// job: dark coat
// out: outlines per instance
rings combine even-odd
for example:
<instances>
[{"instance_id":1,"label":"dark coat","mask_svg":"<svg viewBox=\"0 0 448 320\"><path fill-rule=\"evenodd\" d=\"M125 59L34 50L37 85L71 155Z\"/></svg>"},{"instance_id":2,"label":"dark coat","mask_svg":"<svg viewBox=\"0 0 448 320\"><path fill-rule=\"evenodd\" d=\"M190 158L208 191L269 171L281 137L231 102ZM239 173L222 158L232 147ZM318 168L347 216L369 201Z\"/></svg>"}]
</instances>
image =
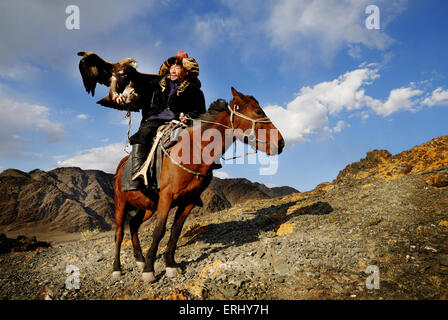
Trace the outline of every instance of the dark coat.
<instances>
[{"instance_id":1,"label":"dark coat","mask_svg":"<svg viewBox=\"0 0 448 320\"><path fill-rule=\"evenodd\" d=\"M167 107L175 114L176 120L179 120L180 113L183 112L187 117L196 118L206 111L204 94L199 87L194 81L186 80L178 87L177 92L173 94L168 98L170 88L169 84L170 80L166 77L154 80L146 90L145 95L150 98L144 106L142 110L142 119L139 130L130 139L130 144L145 144L150 145L158 127L165 121L161 120L153 120L145 121L151 116L157 116Z\"/></svg>"},{"instance_id":2,"label":"dark coat","mask_svg":"<svg viewBox=\"0 0 448 320\"><path fill-rule=\"evenodd\" d=\"M148 89L152 91L152 95L147 95L151 97L151 98L148 104L146 104L142 110L142 124L148 117L160 114L167 106L175 115L177 119L178 119L181 112L192 118L197 118L198 116L206 111L204 94L198 86L188 80L184 80L175 93L168 98L168 94L170 90L169 83L170 81L166 76L160 80L153 81Z\"/></svg>"}]
</instances>

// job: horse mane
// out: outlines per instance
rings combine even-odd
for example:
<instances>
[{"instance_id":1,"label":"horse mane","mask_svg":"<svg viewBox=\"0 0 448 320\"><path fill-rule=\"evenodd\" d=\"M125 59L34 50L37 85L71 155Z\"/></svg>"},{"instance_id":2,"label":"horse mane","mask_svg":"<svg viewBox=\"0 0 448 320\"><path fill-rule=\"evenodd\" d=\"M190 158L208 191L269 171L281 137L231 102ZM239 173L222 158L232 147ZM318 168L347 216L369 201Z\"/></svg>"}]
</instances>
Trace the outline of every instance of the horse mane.
<instances>
[{"instance_id":1,"label":"horse mane","mask_svg":"<svg viewBox=\"0 0 448 320\"><path fill-rule=\"evenodd\" d=\"M247 97L253 100L259 105L259 103L257 99L253 96L250 95Z\"/></svg>"},{"instance_id":2,"label":"horse mane","mask_svg":"<svg viewBox=\"0 0 448 320\"><path fill-rule=\"evenodd\" d=\"M228 110L228 103L226 100L222 99L218 99L211 103L209 108L206 112L199 116L200 121L201 120L210 121L214 121L219 113L223 112Z\"/></svg>"},{"instance_id":3,"label":"horse mane","mask_svg":"<svg viewBox=\"0 0 448 320\"><path fill-rule=\"evenodd\" d=\"M228 109L228 102L224 99L218 99L216 100L210 104L209 109L204 113L198 117L198 119L208 121L214 121L219 113L226 111L230 111ZM249 95L249 96L246 97L252 100L254 100L258 105L259 103L255 97Z\"/></svg>"}]
</instances>

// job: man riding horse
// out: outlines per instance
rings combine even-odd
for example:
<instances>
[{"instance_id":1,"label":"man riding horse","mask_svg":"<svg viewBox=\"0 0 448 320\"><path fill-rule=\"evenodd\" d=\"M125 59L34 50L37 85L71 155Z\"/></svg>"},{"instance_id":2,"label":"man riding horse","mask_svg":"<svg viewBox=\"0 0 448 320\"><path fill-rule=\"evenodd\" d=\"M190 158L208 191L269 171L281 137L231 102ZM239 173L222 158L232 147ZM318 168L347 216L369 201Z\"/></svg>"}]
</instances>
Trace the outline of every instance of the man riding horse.
<instances>
[{"instance_id":1,"label":"man riding horse","mask_svg":"<svg viewBox=\"0 0 448 320\"><path fill-rule=\"evenodd\" d=\"M232 87L231 90L233 98L228 103L221 99L212 104L206 114L201 116L198 121L201 125L187 128L182 132L187 135L181 137L169 151L163 149L165 162L161 169L159 187L152 192L140 192L141 181L135 182L132 190L122 188L122 178L129 157L124 157L118 165L114 181L115 223L115 254L112 277L121 276L120 251L124 233L124 223L130 210L137 209L136 213L129 221L129 225L136 263L143 269L143 280L151 282L156 281L154 266L160 241L165 234L167 218L171 209L177 207L165 253L166 275L171 278L182 272L180 265L174 259L176 247L185 221L192 210L200 201L200 196L212 180L211 170L218 168L214 165L236 139L270 155L280 154L284 148L284 139L253 96L242 94ZM79 66L86 91L94 96L95 86L99 83L110 87L109 94L96 103L129 113L142 110L142 120L138 132L131 137L132 150L130 158L134 176L142 165L158 127L163 123L176 119L185 122L189 119L196 118L206 111L204 98L198 78L199 70L197 63L184 52L180 52L163 63L158 74L147 74L136 71L136 62L131 57L114 64L107 62L94 53L82 51L78 53L82 58ZM157 212L150 248L144 258L138 235L139 227ZM205 132L217 133L223 139L215 138L209 143L207 139L197 142L194 137L197 133L201 138ZM191 156L198 154L202 155L206 150L211 157L212 162L206 161L201 157L199 163L192 163ZM176 147L190 151L186 160L170 152Z\"/></svg>"},{"instance_id":2,"label":"man riding horse","mask_svg":"<svg viewBox=\"0 0 448 320\"><path fill-rule=\"evenodd\" d=\"M176 55L168 59L161 65L159 73L162 77L151 82L149 86L145 89L150 100L145 103L142 109L142 118L139 129L130 139L130 143L132 147L130 158L132 167L132 176L138 172L146 157L158 128L162 124L175 119L185 123L188 118L196 118L206 111L204 95L200 88L201 84L198 78L199 72L199 68L197 63L194 58L189 58L186 52L179 51ZM130 181L129 190L140 190L144 188L143 180L140 178Z\"/></svg>"}]
</instances>

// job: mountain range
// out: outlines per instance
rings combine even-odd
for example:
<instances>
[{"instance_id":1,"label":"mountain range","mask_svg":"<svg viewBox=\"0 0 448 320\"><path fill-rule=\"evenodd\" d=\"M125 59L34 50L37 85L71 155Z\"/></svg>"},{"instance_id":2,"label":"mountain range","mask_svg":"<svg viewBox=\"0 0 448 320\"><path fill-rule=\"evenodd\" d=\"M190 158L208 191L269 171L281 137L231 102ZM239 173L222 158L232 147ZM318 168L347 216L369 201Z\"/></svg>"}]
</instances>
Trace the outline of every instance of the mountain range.
<instances>
[{"instance_id":1,"label":"mountain range","mask_svg":"<svg viewBox=\"0 0 448 320\"><path fill-rule=\"evenodd\" d=\"M16 169L8 169L0 173L0 230L17 232L31 230L37 232L77 232L96 229L103 231L110 230L114 223L114 199L113 185L114 175L97 170L85 170L75 167L64 167L54 169L47 172L37 169L28 172L24 172ZM293 187L279 187L269 188L262 184L252 182L246 179L222 179L214 177L210 185L201 196L204 206L200 208L195 208L192 214L199 215L229 208L238 203L250 200L271 198L297 192Z\"/></svg>"}]
</instances>

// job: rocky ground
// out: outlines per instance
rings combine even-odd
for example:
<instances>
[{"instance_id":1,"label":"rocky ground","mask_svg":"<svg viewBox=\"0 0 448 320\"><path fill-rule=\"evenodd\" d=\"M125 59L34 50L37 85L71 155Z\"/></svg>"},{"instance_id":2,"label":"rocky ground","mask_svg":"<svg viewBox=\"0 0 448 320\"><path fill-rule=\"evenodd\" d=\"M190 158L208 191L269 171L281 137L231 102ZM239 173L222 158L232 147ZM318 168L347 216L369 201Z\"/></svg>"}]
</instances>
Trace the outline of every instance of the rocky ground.
<instances>
[{"instance_id":1,"label":"rocky ground","mask_svg":"<svg viewBox=\"0 0 448 320\"><path fill-rule=\"evenodd\" d=\"M448 204L447 187L429 186L420 175L411 175L387 181L376 181L366 184L324 186L311 192L294 194L277 199L246 203L210 216L196 217L187 221L176 256L185 271L181 277L172 280L165 276L163 261L160 256L156 263L157 282L153 284L144 283L134 261L129 235L125 238L122 252L123 276L118 281L111 278L113 255L113 232L99 233L83 239L29 252L18 252L0 255L0 297L4 299L35 299L39 298L64 299L337 299L448 299ZM367 268L370 264L378 267L380 289L366 288ZM66 271L68 265L79 267L80 289L68 289L66 283L69 275ZM150 221L141 228L141 239L145 252L150 243L152 225ZM159 248L162 253L167 240L167 235Z\"/></svg>"},{"instance_id":2,"label":"rocky ground","mask_svg":"<svg viewBox=\"0 0 448 320\"><path fill-rule=\"evenodd\" d=\"M444 182L448 174L446 151L433 153L446 159L435 166L426 166L421 169L397 171L409 157L391 157L380 152L374 153L343 173L334 182L321 184L312 191L292 194L278 198L246 202L209 215L192 216L187 219L176 253L176 260L181 263L183 274L174 280L165 276L162 254L168 239L168 233L160 244L159 257L155 264L157 281L152 284L144 283L133 257L131 244L127 229L122 251L123 276L115 281L111 276L114 248L113 231L82 234L81 239L25 252L16 252L0 255L0 298L7 299L278 299L448 299L448 183ZM153 224L151 220L142 225L140 236L145 254L150 244ZM66 273L69 266L75 266L79 272L79 289L73 288L73 274ZM436 145L427 147L428 154L440 146ZM424 161L435 162L423 156Z\"/></svg>"}]
</instances>

